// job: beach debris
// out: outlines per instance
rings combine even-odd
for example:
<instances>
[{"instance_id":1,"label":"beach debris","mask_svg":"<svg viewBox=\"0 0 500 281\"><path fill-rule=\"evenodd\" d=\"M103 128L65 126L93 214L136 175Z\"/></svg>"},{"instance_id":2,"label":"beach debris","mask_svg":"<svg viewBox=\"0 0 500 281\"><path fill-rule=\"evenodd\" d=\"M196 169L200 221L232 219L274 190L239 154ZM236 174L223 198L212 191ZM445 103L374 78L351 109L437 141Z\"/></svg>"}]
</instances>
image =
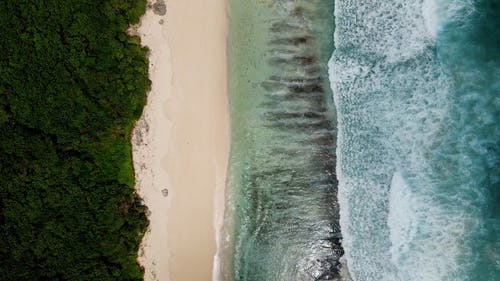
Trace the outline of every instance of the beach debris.
<instances>
[{"instance_id":1,"label":"beach debris","mask_svg":"<svg viewBox=\"0 0 500 281\"><path fill-rule=\"evenodd\" d=\"M160 19L159 22L160 25L164 24L164 19Z\"/></svg>"},{"instance_id":2,"label":"beach debris","mask_svg":"<svg viewBox=\"0 0 500 281\"><path fill-rule=\"evenodd\" d=\"M167 9L166 4L164 0L157 0L153 5L153 12L158 15L165 15Z\"/></svg>"},{"instance_id":3,"label":"beach debris","mask_svg":"<svg viewBox=\"0 0 500 281\"><path fill-rule=\"evenodd\" d=\"M165 188L161 191L163 196L166 197L168 196L169 192L167 188Z\"/></svg>"},{"instance_id":4,"label":"beach debris","mask_svg":"<svg viewBox=\"0 0 500 281\"><path fill-rule=\"evenodd\" d=\"M134 126L133 131L134 129L134 133L132 136L132 142L133 142L135 146L146 146L148 145L147 136L150 130L149 125L145 119L141 119L135 123Z\"/></svg>"}]
</instances>

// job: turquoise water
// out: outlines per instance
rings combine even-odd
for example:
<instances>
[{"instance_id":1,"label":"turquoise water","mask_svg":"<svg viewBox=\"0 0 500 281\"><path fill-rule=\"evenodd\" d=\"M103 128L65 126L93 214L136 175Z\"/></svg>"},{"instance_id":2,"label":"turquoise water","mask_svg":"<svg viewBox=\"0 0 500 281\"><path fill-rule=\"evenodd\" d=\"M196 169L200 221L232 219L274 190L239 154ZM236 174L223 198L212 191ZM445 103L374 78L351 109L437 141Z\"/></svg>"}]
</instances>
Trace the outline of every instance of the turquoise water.
<instances>
[{"instance_id":1,"label":"turquoise water","mask_svg":"<svg viewBox=\"0 0 500 281\"><path fill-rule=\"evenodd\" d=\"M500 4L499 0L341 1L334 1L278 0L243 1L231 0L229 51L232 146L229 174L228 206L226 215L224 279L249 281L308 280L347 280L338 270L348 268L352 279L358 281L500 281L500 120Z\"/></svg>"},{"instance_id":2,"label":"turquoise water","mask_svg":"<svg viewBox=\"0 0 500 281\"><path fill-rule=\"evenodd\" d=\"M229 85L232 131L232 141L229 176L228 212L226 216L226 237L228 242L223 270L226 280L250 281L331 280L338 277L339 259L343 252L340 246L340 234L336 193L337 183L335 175L335 119L327 70L327 63L332 52L333 16L333 1L307 0L262 0L258 1L232 0L230 4L229 67Z\"/></svg>"},{"instance_id":3,"label":"turquoise water","mask_svg":"<svg viewBox=\"0 0 500 281\"><path fill-rule=\"evenodd\" d=\"M500 280L500 194L500 2L491 0L396 1L345 1L337 0L335 4L335 51L330 63L330 76L338 117L337 175L339 182L338 198L340 207L340 222L347 265L354 280L387 280L410 281L414 280L487 281Z\"/></svg>"}]
</instances>

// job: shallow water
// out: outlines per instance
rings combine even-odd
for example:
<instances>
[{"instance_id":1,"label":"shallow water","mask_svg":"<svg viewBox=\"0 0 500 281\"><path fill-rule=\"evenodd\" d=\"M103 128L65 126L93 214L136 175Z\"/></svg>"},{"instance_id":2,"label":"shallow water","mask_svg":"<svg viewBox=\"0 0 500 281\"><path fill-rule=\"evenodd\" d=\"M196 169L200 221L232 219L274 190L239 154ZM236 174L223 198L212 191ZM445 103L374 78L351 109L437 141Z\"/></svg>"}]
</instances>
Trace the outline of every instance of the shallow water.
<instances>
[{"instance_id":1,"label":"shallow water","mask_svg":"<svg viewBox=\"0 0 500 281\"><path fill-rule=\"evenodd\" d=\"M232 146L229 175L228 213L226 220L228 227L226 235L231 244L228 251L232 261L231 266L225 268L226 280L257 281L270 280L334 280L338 275L339 259L343 252L340 246L340 234L336 196L337 181L335 175L335 119L327 71L327 63L332 51L331 35L333 31L333 1L267 0L255 1L233 0L230 6L230 35L229 42L230 96L232 131Z\"/></svg>"}]
</instances>

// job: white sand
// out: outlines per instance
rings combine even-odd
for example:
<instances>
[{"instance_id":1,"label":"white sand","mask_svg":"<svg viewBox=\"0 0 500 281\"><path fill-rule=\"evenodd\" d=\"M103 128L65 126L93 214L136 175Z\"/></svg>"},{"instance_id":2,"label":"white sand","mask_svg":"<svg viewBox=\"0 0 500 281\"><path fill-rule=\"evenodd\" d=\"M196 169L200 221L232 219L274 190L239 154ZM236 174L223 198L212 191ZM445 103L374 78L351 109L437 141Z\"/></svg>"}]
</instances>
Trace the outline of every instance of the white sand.
<instances>
[{"instance_id":1,"label":"white sand","mask_svg":"<svg viewBox=\"0 0 500 281\"><path fill-rule=\"evenodd\" d=\"M226 45L227 29L226 0L167 0L167 14L163 16L156 15L150 8L142 19L139 29L143 44L150 48L150 76L152 87L143 116L138 122L133 134L134 162L138 192L149 209L150 226L141 246L139 261L145 269L145 280L174 281L203 281L212 279L213 262L216 251L216 235L221 226L224 209L224 194L229 144L229 119L228 115ZM161 195L164 188L169 190L168 196ZM163 18L163 24L158 23Z\"/></svg>"}]
</instances>

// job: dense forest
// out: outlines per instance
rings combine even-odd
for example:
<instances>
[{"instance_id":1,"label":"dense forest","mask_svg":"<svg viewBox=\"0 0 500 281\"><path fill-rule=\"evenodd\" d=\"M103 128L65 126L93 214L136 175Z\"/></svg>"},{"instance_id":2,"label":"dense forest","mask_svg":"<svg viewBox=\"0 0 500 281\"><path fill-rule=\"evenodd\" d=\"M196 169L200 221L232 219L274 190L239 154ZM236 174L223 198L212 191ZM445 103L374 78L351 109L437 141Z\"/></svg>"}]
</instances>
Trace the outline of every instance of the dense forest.
<instances>
[{"instance_id":1,"label":"dense forest","mask_svg":"<svg viewBox=\"0 0 500 281\"><path fill-rule=\"evenodd\" d=\"M134 178L131 155L130 134L133 123L140 117L150 85L148 78L147 50L141 47L139 38L127 35L128 25L137 23L146 6L146 0L1 0L0 8L0 131L0 280L142 280L142 272L136 261L138 247L147 226L145 210L134 190Z\"/></svg>"}]
</instances>

